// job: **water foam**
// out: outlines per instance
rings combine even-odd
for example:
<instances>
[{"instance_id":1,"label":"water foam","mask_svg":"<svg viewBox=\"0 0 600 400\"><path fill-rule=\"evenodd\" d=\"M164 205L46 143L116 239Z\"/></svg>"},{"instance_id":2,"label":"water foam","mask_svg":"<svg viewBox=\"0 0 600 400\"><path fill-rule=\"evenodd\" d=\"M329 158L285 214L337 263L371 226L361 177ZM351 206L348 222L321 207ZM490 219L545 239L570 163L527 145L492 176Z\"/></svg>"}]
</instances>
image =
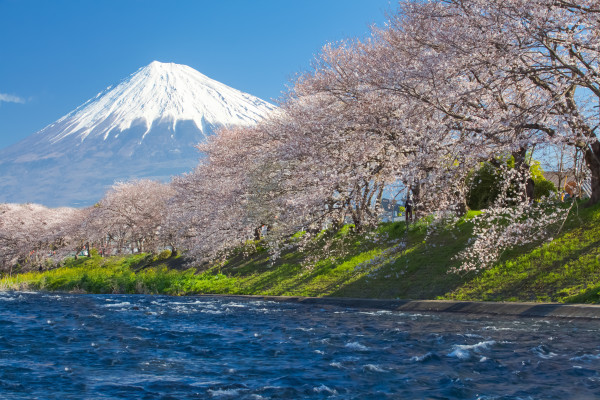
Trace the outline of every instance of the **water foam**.
<instances>
[{"instance_id":1,"label":"water foam","mask_svg":"<svg viewBox=\"0 0 600 400\"><path fill-rule=\"evenodd\" d=\"M383 373L384 372L388 372L377 364L368 364L364 366L363 365L363 370L366 371Z\"/></svg>"},{"instance_id":2,"label":"water foam","mask_svg":"<svg viewBox=\"0 0 600 400\"><path fill-rule=\"evenodd\" d=\"M105 304L104 307L111 308L124 307L129 306L132 304L129 302L118 302L120 303L109 304Z\"/></svg>"},{"instance_id":3,"label":"water foam","mask_svg":"<svg viewBox=\"0 0 600 400\"><path fill-rule=\"evenodd\" d=\"M436 354L432 352L427 352L427 353L421 356L412 356L410 360L414 362L426 362L432 360L439 360L439 356Z\"/></svg>"},{"instance_id":4,"label":"water foam","mask_svg":"<svg viewBox=\"0 0 600 400\"><path fill-rule=\"evenodd\" d=\"M345 347L352 350L361 351L367 351L368 349L368 347L361 344L357 342L350 342L346 344Z\"/></svg>"},{"instance_id":5,"label":"water foam","mask_svg":"<svg viewBox=\"0 0 600 400\"><path fill-rule=\"evenodd\" d=\"M559 354L557 354L553 352L546 346L542 344L538 346L531 349L532 352L539 357L545 359L549 359L557 356Z\"/></svg>"},{"instance_id":6,"label":"water foam","mask_svg":"<svg viewBox=\"0 0 600 400\"><path fill-rule=\"evenodd\" d=\"M570 361L589 361L600 360L600 353L595 355L591 354L586 354L579 356L571 358L570 357Z\"/></svg>"},{"instance_id":7,"label":"water foam","mask_svg":"<svg viewBox=\"0 0 600 400\"><path fill-rule=\"evenodd\" d=\"M314 387L313 390L313 392L318 393L327 393L331 395L336 395L339 393L334 389L332 389L327 386L323 384L318 387Z\"/></svg>"},{"instance_id":8,"label":"water foam","mask_svg":"<svg viewBox=\"0 0 600 400\"><path fill-rule=\"evenodd\" d=\"M227 397L236 397L240 394L240 390L238 389L217 389L215 390L209 389L208 392L212 397L218 397L216 398Z\"/></svg>"},{"instance_id":9,"label":"water foam","mask_svg":"<svg viewBox=\"0 0 600 400\"><path fill-rule=\"evenodd\" d=\"M454 345L452 352L447 355L450 357L457 358L462 360L466 360L471 358L471 351L476 352L474 353L479 353L484 350L488 349L497 342L492 340L490 341L485 341L481 342L471 345Z\"/></svg>"}]
</instances>

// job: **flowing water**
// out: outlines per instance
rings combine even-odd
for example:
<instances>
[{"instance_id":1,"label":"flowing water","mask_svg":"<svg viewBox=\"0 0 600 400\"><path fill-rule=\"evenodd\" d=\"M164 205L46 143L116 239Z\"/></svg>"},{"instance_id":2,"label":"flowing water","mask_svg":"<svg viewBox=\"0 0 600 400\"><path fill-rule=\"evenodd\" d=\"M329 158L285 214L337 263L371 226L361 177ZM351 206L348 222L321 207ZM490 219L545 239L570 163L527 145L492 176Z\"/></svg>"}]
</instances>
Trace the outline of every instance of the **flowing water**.
<instances>
[{"instance_id":1,"label":"flowing water","mask_svg":"<svg viewBox=\"0 0 600 400\"><path fill-rule=\"evenodd\" d=\"M600 399L600 322L464 316L459 314L417 314L364 310L216 297L181 297L122 295L82 295L15 292L0 292L0 399L394 399Z\"/></svg>"}]
</instances>

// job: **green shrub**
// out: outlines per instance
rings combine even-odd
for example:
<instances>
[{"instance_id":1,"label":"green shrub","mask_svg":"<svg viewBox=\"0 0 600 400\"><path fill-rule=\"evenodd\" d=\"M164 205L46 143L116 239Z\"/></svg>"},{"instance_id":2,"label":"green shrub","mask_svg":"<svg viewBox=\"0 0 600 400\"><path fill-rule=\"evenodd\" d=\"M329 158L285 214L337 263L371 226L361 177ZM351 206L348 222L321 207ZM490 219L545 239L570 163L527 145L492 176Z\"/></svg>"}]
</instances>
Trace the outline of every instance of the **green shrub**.
<instances>
[{"instance_id":1,"label":"green shrub","mask_svg":"<svg viewBox=\"0 0 600 400\"><path fill-rule=\"evenodd\" d=\"M469 188L469 192L467 196L467 204L470 209L477 210L481 210L490 207L497 198L499 194L499 187L502 181L502 177L495 166L488 162L484 162L480 164L479 169L473 172L467 177L467 181ZM541 166L539 161L534 160L530 168L530 173L534 183L534 199L538 200L545 196L549 196L552 192L556 192L556 188L553 183L545 179ZM514 168L514 159L512 156L506 159L498 159L499 162L505 164L509 168ZM513 191L519 186L515 184L510 186Z\"/></svg>"},{"instance_id":2,"label":"green shrub","mask_svg":"<svg viewBox=\"0 0 600 400\"><path fill-rule=\"evenodd\" d=\"M154 256L153 261L162 261L166 260L171 257L172 253L171 250L167 249L166 249L164 250L163 250L158 254Z\"/></svg>"},{"instance_id":3,"label":"green shrub","mask_svg":"<svg viewBox=\"0 0 600 400\"><path fill-rule=\"evenodd\" d=\"M470 209L479 210L487 208L492 204L499 194L499 189L500 177L498 176L497 169L489 162L480 163L480 168L472 173L468 178L469 192L467 196L467 204Z\"/></svg>"},{"instance_id":4,"label":"green shrub","mask_svg":"<svg viewBox=\"0 0 600 400\"><path fill-rule=\"evenodd\" d=\"M534 181L534 199L538 200L542 198L550 195L557 192L557 189L553 183L545 178L539 161L534 161L530 168L531 176Z\"/></svg>"},{"instance_id":5,"label":"green shrub","mask_svg":"<svg viewBox=\"0 0 600 400\"><path fill-rule=\"evenodd\" d=\"M542 198L550 195L557 192L556 186L552 182L543 178L539 180L534 180L534 199L538 200Z\"/></svg>"}]
</instances>

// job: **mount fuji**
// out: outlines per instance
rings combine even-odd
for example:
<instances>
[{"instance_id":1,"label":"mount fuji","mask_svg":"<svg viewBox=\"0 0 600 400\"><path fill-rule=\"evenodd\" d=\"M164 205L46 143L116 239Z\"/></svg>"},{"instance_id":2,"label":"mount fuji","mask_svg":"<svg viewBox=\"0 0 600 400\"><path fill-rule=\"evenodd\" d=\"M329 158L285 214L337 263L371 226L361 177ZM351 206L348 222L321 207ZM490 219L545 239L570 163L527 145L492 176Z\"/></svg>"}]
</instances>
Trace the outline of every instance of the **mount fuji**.
<instances>
[{"instance_id":1,"label":"mount fuji","mask_svg":"<svg viewBox=\"0 0 600 400\"><path fill-rule=\"evenodd\" d=\"M172 176L193 170L200 155L194 147L223 126L247 126L255 124L277 108L271 104L211 79L188 66L154 61L134 73L114 87L110 87L52 124L10 147L0 150L0 202L33 202L51 206L87 206L97 202L115 181L142 178L166 181Z\"/></svg>"}]
</instances>

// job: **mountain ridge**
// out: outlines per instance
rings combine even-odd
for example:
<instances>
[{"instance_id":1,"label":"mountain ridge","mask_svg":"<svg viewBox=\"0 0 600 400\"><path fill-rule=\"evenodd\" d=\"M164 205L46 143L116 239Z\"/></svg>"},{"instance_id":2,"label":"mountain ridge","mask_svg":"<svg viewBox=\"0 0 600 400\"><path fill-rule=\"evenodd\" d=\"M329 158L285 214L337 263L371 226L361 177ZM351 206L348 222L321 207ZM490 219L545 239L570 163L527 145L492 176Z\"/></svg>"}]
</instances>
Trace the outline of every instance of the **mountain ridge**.
<instances>
[{"instance_id":1,"label":"mountain ridge","mask_svg":"<svg viewBox=\"0 0 600 400\"><path fill-rule=\"evenodd\" d=\"M199 155L194 146L223 126L248 126L258 122L276 108L270 103L216 81L185 65L155 61L130 75L117 84L110 86L58 120L10 147L0 150L0 202L33 202L51 206L83 206L93 204L115 181L142 178L167 180L172 176L191 170L197 163Z\"/></svg>"}]
</instances>

